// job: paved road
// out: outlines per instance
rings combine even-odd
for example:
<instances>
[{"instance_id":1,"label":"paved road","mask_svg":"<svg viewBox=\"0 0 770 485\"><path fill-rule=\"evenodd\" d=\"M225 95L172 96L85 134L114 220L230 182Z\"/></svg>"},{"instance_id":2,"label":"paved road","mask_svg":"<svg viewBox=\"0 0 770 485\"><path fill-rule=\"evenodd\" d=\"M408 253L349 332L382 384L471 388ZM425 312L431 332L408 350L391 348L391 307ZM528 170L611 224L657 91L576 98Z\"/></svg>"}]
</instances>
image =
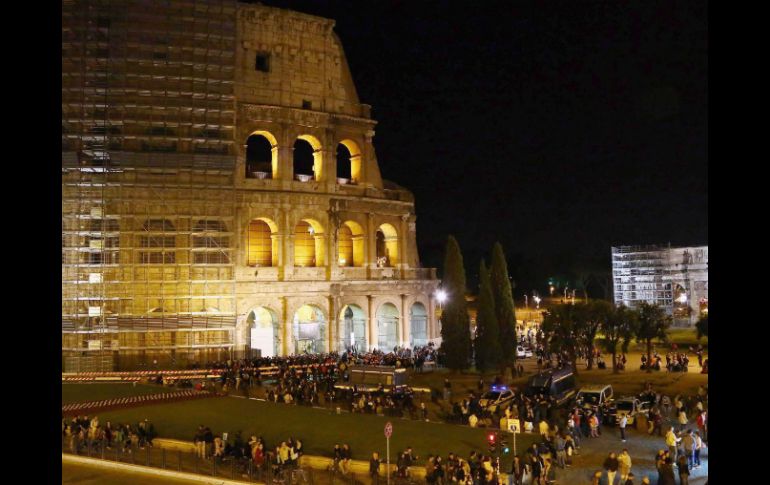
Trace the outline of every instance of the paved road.
<instances>
[{"instance_id":1,"label":"paved road","mask_svg":"<svg viewBox=\"0 0 770 485\"><path fill-rule=\"evenodd\" d=\"M655 468L654 458L657 450L666 448L663 437L652 436L627 428L627 440L624 444L620 439L619 431L616 427L602 426L602 435L598 438L582 438L579 454L573 458L573 466L564 470L556 469L557 483L573 485L589 484L593 473L601 469L601 465L612 450L618 453L626 448L631 456L632 462L632 471L635 476L634 483L641 484L641 478L645 475L649 476L652 484L657 483L657 472ZM690 485L703 485L707 482L708 468L708 448L701 450L701 468L691 471L690 480Z\"/></svg>"}]
</instances>

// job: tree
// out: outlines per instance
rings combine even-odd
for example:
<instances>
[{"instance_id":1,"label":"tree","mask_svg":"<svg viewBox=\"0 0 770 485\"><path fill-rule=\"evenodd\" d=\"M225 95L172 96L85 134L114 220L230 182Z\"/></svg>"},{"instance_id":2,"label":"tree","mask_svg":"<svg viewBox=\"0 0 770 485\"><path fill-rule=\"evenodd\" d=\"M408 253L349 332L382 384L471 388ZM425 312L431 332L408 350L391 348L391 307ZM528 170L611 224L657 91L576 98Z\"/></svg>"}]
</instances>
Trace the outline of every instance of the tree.
<instances>
[{"instance_id":1,"label":"tree","mask_svg":"<svg viewBox=\"0 0 770 485\"><path fill-rule=\"evenodd\" d=\"M490 274L483 259L481 260L479 274L480 281L476 322L477 328L474 342L476 361L476 366L479 370L484 371L496 367L500 362L502 355L499 334L499 326L495 315L494 298L491 288Z\"/></svg>"},{"instance_id":2,"label":"tree","mask_svg":"<svg viewBox=\"0 0 770 485\"><path fill-rule=\"evenodd\" d=\"M553 307L544 313L544 317L541 327L541 331L550 350L554 350L558 352L564 352L572 366L574 374L577 376L578 372L577 365L577 353L578 341L576 337L581 331L580 327L580 319L575 317L578 311L575 305L569 304L561 304Z\"/></svg>"},{"instance_id":3,"label":"tree","mask_svg":"<svg viewBox=\"0 0 770 485\"><path fill-rule=\"evenodd\" d=\"M575 317L578 321L576 337L581 345L588 350L587 355L587 370L593 369L594 358L593 349L596 336L601 326L607 319L612 310L612 306L609 302L602 300L595 300L588 303L576 305Z\"/></svg>"},{"instance_id":4,"label":"tree","mask_svg":"<svg viewBox=\"0 0 770 485\"><path fill-rule=\"evenodd\" d=\"M705 336L708 337L708 315L707 315L700 318L696 324L697 338L700 339Z\"/></svg>"},{"instance_id":5,"label":"tree","mask_svg":"<svg viewBox=\"0 0 770 485\"><path fill-rule=\"evenodd\" d=\"M446 291L448 298L443 307L441 332L442 336L442 350L446 357L446 366L453 370L460 370L467 369L469 365L471 347L470 332L470 324L465 297L466 291L466 278L463 260L459 245L453 236L449 236L446 247L442 287Z\"/></svg>"},{"instance_id":6,"label":"tree","mask_svg":"<svg viewBox=\"0 0 770 485\"><path fill-rule=\"evenodd\" d=\"M612 309L607 316L607 318L602 325L602 332L604 336L602 340L602 346L605 351L611 353L612 359L613 373L617 373L617 353L618 345L622 344L621 348L623 353L627 352L630 341L635 334L637 323L637 313L631 310L625 306L621 305Z\"/></svg>"},{"instance_id":7,"label":"tree","mask_svg":"<svg viewBox=\"0 0 770 485\"><path fill-rule=\"evenodd\" d=\"M514 365L516 358L516 347L517 343L516 332L516 320L512 292L512 287L508 272L507 264L501 243L497 242L493 247L491 268L490 275L492 292L494 299L495 313L498 324L502 354L502 364L507 365Z\"/></svg>"},{"instance_id":8,"label":"tree","mask_svg":"<svg viewBox=\"0 0 770 485\"><path fill-rule=\"evenodd\" d=\"M638 324L636 327L635 333L637 340L646 342L647 352L647 371L651 373L651 366L652 340L657 338L665 342L667 339L666 329L672 324L672 318L666 314L664 308L644 302L639 305L637 310L638 314Z\"/></svg>"}]
</instances>

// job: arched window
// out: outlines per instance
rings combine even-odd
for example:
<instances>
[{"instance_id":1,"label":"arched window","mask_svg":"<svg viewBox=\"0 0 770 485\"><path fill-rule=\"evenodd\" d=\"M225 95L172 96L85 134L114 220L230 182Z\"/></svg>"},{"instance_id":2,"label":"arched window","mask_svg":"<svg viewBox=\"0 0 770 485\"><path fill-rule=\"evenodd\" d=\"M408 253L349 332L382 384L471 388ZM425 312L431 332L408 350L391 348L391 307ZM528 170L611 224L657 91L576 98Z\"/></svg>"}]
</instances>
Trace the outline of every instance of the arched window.
<instances>
[{"instance_id":1,"label":"arched window","mask_svg":"<svg viewBox=\"0 0 770 485\"><path fill-rule=\"evenodd\" d=\"M338 263L340 267L353 266L353 237L351 229L346 225L342 225L339 230L338 235Z\"/></svg>"},{"instance_id":2,"label":"arched window","mask_svg":"<svg viewBox=\"0 0 770 485\"><path fill-rule=\"evenodd\" d=\"M399 339L399 312L395 305L391 303L384 303L378 309L376 313L378 335L377 346L378 350L385 352L391 352L398 345Z\"/></svg>"},{"instance_id":3,"label":"arched window","mask_svg":"<svg viewBox=\"0 0 770 485\"><path fill-rule=\"evenodd\" d=\"M245 176L248 178L272 178L276 162L275 148L276 146L275 139L272 140L268 138L269 133L256 132L249 137L246 142L246 172Z\"/></svg>"},{"instance_id":4,"label":"arched window","mask_svg":"<svg viewBox=\"0 0 770 485\"><path fill-rule=\"evenodd\" d=\"M314 179L314 151L313 147L308 141L301 139L297 139L294 145L293 163L295 179L305 182Z\"/></svg>"},{"instance_id":5,"label":"arched window","mask_svg":"<svg viewBox=\"0 0 770 485\"><path fill-rule=\"evenodd\" d=\"M365 257L364 248L364 237L362 227L357 223L353 221L346 221L340 227L338 234L338 265L341 267L359 267L363 266Z\"/></svg>"},{"instance_id":6,"label":"arched window","mask_svg":"<svg viewBox=\"0 0 770 485\"><path fill-rule=\"evenodd\" d=\"M193 229L192 240L194 250L193 253L193 264L230 264L229 249L230 241L227 235L227 228L223 221L211 219L197 220Z\"/></svg>"},{"instance_id":7,"label":"arched window","mask_svg":"<svg viewBox=\"0 0 770 485\"><path fill-rule=\"evenodd\" d=\"M294 237L294 265L300 267L309 267L317 265L316 256L314 230L312 226L306 221L301 221L295 226Z\"/></svg>"},{"instance_id":8,"label":"arched window","mask_svg":"<svg viewBox=\"0 0 770 485\"><path fill-rule=\"evenodd\" d=\"M300 135L296 140L294 146L294 154L293 163L295 180L306 182L313 180L318 181L322 180L323 175L322 150L321 142L313 136L309 135Z\"/></svg>"},{"instance_id":9,"label":"arched window","mask_svg":"<svg viewBox=\"0 0 770 485\"><path fill-rule=\"evenodd\" d=\"M376 254L377 260L376 262L378 267L392 267L399 263L399 257L398 236L394 227L389 224L382 224L378 229L376 235Z\"/></svg>"},{"instance_id":10,"label":"arched window","mask_svg":"<svg viewBox=\"0 0 770 485\"><path fill-rule=\"evenodd\" d=\"M255 219L249 223L248 231L247 254L247 266L266 267L273 266L273 250L272 231L269 225L263 220Z\"/></svg>"},{"instance_id":11,"label":"arched window","mask_svg":"<svg viewBox=\"0 0 770 485\"><path fill-rule=\"evenodd\" d=\"M361 177L361 151L357 144L351 140L343 140L338 144L336 156L337 166L337 182L342 185L347 184L355 184L359 182Z\"/></svg>"}]
</instances>

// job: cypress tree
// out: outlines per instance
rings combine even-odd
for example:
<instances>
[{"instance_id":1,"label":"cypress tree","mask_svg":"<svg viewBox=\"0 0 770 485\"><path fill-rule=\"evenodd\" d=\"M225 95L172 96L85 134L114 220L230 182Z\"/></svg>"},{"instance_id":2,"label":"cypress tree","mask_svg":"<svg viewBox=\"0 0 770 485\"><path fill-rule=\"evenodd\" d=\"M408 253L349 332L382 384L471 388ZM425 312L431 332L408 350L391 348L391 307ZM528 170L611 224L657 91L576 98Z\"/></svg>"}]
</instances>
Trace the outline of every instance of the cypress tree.
<instances>
[{"instance_id":1,"label":"cypress tree","mask_svg":"<svg viewBox=\"0 0 770 485\"><path fill-rule=\"evenodd\" d=\"M441 333L442 337L442 350L445 355L447 367L453 370L463 370L469 367L471 347L470 332L470 324L465 297L466 289L466 278L462 255L458 244L454 236L449 236L446 247L442 287L447 293L447 302L443 305Z\"/></svg>"},{"instance_id":2,"label":"cypress tree","mask_svg":"<svg viewBox=\"0 0 770 485\"><path fill-rule=\"evenodd\" d=\"M492 292L494 299L496 316L499 327L500 346L502 351L502 364L514 364L516 359L516 348L517 344L515 327L516 323L512 293L512 286L509 278L507 264L501 244L497 241L493 248L491 271L490 275Z\"/></svg>"},{"instance_id":3,"label":"cypress tree","mask_svg":"<svg viewBox=\"0 0 770 485\"><path fill-rule=\"evenodd\" d=\"M494 298L492 293L490 277L484 259L481 260L479 273L480 283L478 300L477 323L476 337L474 341L476 364L477 369L483 371L494 368L499 364L502 356L499 335L499 327L494 308Z\"/></svg>"}]
</instances>

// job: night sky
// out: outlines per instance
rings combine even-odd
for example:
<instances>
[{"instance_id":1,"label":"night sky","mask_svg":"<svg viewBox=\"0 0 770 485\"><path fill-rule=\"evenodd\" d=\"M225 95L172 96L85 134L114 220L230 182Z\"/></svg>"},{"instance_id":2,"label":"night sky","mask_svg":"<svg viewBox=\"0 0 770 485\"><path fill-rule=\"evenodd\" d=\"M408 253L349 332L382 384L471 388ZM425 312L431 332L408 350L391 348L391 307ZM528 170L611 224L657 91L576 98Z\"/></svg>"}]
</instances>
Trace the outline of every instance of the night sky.
<instances>
[{"instance_id":1,"label":"night sky","mask_svg":"<svg viewBox=\"0 0 770 485\"><path fill-rule=\"evenodd\" d=\"M707 183L707 9L704 2L532 2L318 1L264 0L265 4L336 19L335 31L342 41L361 102L372 105L372 117L378 121L374 142L383 177L410 189L416 198L418 244L423 265L441 268L446 235L455 234L463 251L471 290L475 288L479 259L484 256L489 263L492 244L502 241L518 293L544 287L547 276L589 269L610 269L610 245L655 243L708 244Z\"/></svg>"}]
</instances>

